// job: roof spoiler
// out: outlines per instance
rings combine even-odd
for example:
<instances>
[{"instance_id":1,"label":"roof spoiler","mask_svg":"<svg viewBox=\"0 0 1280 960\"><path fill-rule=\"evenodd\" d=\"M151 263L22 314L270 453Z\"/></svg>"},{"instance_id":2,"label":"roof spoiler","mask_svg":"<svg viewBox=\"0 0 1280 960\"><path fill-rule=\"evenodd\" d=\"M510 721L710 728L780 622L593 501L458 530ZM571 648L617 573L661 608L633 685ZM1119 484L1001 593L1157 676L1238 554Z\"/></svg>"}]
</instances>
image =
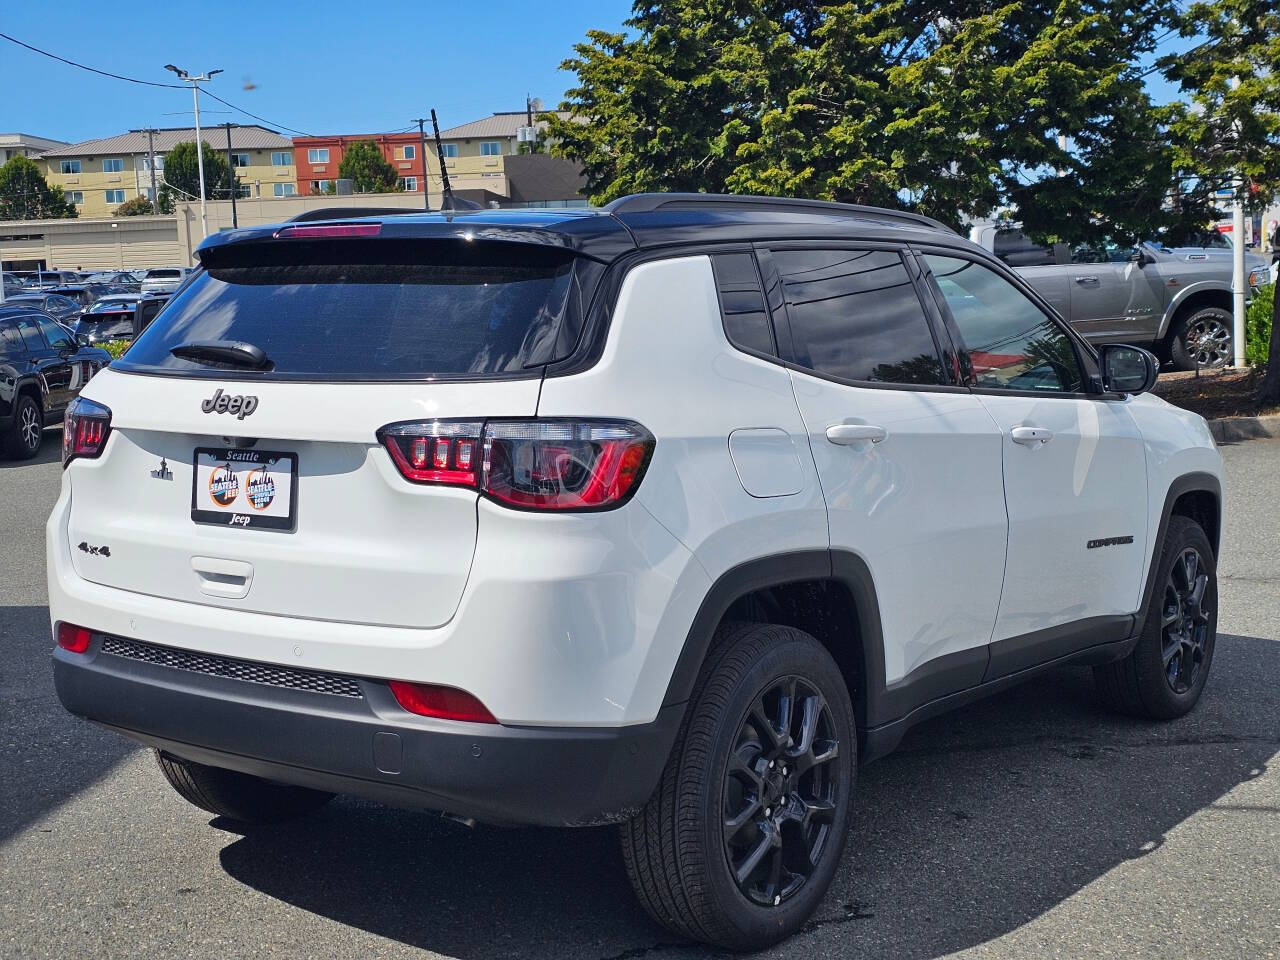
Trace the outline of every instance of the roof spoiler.
<instances>
[{"instance_id":1,"label":"roof spoiler","mask_svg":"<svg viewBox=\"0 0 1280 960\"><path fill-rule=\"evenodd\" d=\"M450 213L486 209L479 203L464 198L453 196L451 200L452 207L444 207L437 211L424 210L417 208L385 207L328 207L305 211L284 222L293 223L328 220L409 215L420 215L424 213L435 212Z\"/></svg>"}]
</instances>

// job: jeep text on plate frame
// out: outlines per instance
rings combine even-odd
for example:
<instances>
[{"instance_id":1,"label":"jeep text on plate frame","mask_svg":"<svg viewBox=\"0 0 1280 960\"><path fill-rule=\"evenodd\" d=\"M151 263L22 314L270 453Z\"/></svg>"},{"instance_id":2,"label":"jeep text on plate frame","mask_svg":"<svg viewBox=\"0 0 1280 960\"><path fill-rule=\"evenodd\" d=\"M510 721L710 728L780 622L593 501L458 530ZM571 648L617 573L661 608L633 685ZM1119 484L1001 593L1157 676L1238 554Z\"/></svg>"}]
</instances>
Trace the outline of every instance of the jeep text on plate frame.
<instances>
[{"instance_id":1,"label":"jeep text on plate frame","mask_svg":"<svg viewBox=\"0 0 1280 960\"><path fill-rule=\"evenodd\" d=\"M226 447L199 447L194 450L191 518L196 523L291 532L296 527L298 458L294 453Z\"/></svg>"}]
</instances>

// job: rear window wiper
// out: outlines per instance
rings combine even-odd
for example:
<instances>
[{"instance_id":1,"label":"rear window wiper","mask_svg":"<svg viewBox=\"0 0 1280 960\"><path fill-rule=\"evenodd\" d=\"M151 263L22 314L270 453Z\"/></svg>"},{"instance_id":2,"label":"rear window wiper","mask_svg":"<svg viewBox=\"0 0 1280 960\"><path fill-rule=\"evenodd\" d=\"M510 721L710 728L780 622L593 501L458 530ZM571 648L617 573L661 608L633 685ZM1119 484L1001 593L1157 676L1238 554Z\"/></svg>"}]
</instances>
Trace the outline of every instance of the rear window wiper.
<instances>
[{"instance_id":1,"label":"rear window wiper","mask_svg":"<svg viewBox=\"0 0 1280 960\"><path fill-rule=\"evenodd\" d=\"M263 349L249 342L224 340L209 340L184 343L169 349L172 355L179 358L202 363L222 364L256 370L268 370L274 365Z\"/></svg>"}]
</instances>

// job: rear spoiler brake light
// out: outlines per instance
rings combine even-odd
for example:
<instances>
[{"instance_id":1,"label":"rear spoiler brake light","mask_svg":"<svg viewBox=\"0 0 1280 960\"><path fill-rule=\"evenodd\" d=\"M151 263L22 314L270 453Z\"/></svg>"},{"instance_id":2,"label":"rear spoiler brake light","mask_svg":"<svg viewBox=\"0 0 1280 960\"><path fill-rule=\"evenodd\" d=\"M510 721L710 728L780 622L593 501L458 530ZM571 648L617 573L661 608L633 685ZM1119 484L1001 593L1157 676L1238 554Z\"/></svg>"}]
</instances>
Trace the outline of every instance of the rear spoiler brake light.
<instances>
[{"instance_id":1,"label":"rear spoiler brake light","mask_svg":"<svg viewBox=\"0 0 1280 960\"><path fill-rule=\"evenodd\" d=\"M283 227L274 234L276 239L297 238L320 238L370 236L377 236L382 228L380 223L362 223L360 224L300 224Z\"/></svg>"}]
</instances>

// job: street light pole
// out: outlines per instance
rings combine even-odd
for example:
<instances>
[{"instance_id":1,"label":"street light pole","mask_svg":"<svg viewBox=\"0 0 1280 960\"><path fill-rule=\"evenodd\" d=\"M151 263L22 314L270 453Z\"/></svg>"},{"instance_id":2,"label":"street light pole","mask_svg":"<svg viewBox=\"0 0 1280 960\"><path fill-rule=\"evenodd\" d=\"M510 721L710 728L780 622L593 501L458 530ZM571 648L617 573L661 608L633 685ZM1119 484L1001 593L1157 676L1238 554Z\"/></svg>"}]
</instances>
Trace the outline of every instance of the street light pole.
<instances>
[{"instance_id":1,"label":"street light pole","mask_svg":"<svg viewBox=\"0 0 1280 960\"><path fill-rule=\"evenodd\" d=\"M216 74L224 72L220 69L210 71L206 74L193 76L183 69L168 63L164 68L176 74L180 79L191 84L193 95L193 102L197 151L202 233L204 237L208 236L205 181L203 165L203 156L199 114L198 91L198 83L207 82Z\"/></svg>"}]
</instances>

